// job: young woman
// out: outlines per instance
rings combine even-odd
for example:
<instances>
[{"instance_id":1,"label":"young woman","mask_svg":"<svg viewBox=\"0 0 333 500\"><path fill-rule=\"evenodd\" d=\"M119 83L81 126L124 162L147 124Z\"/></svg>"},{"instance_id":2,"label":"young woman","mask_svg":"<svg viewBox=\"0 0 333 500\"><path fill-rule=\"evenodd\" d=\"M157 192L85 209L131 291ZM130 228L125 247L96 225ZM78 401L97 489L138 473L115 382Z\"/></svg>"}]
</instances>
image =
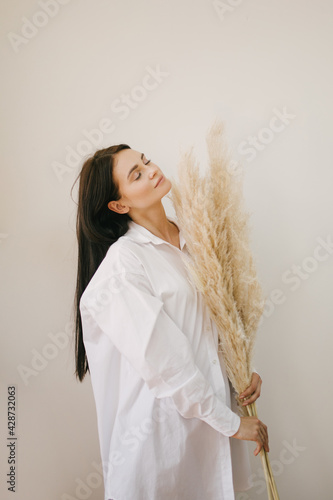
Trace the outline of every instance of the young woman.
<instances>
[{"instance_id":1,"label":"young woman","mask_svg":"<svg viewBox=\"0 0 333 500\"><path fill-rule=\"evenodd\" d=\"M76 374L80 382L90 372L96 407L106 500L234 500L234 491L251 487L249 466L245 439L257 442L256 456L263 446L269 452L267 427L256 417L240 417L227 376L222 355L217 350L218 333L200 294L195 288L187 272L184 260L188 257L186 243L175 218L167 217L161 199L171 190L171 184L158 167L142 153L123 144L98 151L84 163L80 175L77 221L77 233L79 250L76 298ZM249 397L243 405L259 398L262 380L257 373L253 373L251 385L241 396Z\"/></svg>"}]
</instances>

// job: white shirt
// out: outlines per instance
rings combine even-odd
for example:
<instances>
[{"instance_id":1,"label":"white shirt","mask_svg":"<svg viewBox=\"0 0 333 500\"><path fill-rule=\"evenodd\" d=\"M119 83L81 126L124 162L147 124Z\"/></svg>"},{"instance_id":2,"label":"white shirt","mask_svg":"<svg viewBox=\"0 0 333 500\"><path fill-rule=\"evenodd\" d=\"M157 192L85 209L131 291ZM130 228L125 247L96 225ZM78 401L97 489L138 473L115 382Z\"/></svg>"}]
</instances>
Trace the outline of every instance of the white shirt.
<instances>
[{"instance_id":1,"label":"white shirt","mask_svg":"<svg viewBox=\"0 0 333 500\"><path fill-rule=\"evenodd\" d=\"M84 343L88 360L96 407L100 449L103 464L105 500L234 500L234 490L244 490L251 487L248 454L246 442L228 438L237 432L240 422L236 404L231 401L229 383L222 355L217 352L218 333L215 324L210 318L202 296L194 287L183 261L188 255L184 238L180 231L180 249L158 237L142 226L130 220L128 232L111 246L83 294L80 303ZM168 217L172 221L177 223L176 219Z\"/></svg>"}]
</instances>

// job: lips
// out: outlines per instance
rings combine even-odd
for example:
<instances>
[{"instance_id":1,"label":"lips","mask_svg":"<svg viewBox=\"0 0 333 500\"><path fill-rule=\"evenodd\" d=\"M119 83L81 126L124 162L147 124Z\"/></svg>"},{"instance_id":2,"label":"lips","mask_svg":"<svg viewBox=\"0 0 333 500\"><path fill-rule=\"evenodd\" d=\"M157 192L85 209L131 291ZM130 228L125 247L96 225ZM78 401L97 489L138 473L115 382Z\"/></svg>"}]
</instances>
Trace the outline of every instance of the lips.
<instances>
[{"instance_id":1,"label":"lips","mask_svg":"<svg viewBox=\"0 0 333 500\"><path fill-rule=\"evenodd\" d=\"M159 184L163 181L164 177L165 176L161 175L157 182L155 186L155 188L158 187Z\"/></svg>"}]
</instances>

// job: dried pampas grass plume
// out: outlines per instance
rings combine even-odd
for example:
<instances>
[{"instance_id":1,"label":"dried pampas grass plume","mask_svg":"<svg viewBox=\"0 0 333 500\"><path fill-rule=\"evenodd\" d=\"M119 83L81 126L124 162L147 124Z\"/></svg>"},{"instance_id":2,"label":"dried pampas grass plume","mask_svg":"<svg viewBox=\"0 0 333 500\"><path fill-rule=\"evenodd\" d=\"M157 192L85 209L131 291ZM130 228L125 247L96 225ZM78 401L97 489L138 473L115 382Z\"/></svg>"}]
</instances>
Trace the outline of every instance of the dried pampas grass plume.
<instances>
[{"instance_id":1,"label":"dried pampas grass plume","mask_svg":"<svg viewBox=\"0 0 333 500\"><path fill-rule=\"evenodd\" d=\"M223 353L229 378L238 395L251 383L253 347L257 328L263 310L264 304L249 246L248 214L243 209L241 176L233 176L231 156L224 139L224 128L222 123L215 121L207 135L207 141L209 160L209 169L204 177L200 176L199 167L193 153L193 147L187 152L183 153L179 163L179 182L173 182L172 199L180 226L184 235L191 258L186 263L197 287L202 293L220 333L219 338L219 348ZM244 406L239 409L244 412Z\"/></svg>"},{"instance_id":2,"label":"dried pampas grass plume","mask_svg":"<svg viewBox=\"0 0 333 500\"><path fill-rule=\"evenodd\" d=\"M209 161L209 167L204 176L200 176L199 165L193 153L193 147L182 153L178 167L179 182L173 180L171 195L179 225L186 241L189 257L184 260L197 289L201 292L219 332L218 349L222 351L229 379L237 394L238 407L242 415L258 416L255 403L242 406L238 397L251 383L253 349L257 329L265 304L261 286L258 280L249 242L249 215L244 208L242 189L242 175L234 175L233 163L225 138L224 124L216 119L206 136ZM279 499L266 451L262 449L260 453L266 477L269 499Z\"/></svg>"}]
</instances>

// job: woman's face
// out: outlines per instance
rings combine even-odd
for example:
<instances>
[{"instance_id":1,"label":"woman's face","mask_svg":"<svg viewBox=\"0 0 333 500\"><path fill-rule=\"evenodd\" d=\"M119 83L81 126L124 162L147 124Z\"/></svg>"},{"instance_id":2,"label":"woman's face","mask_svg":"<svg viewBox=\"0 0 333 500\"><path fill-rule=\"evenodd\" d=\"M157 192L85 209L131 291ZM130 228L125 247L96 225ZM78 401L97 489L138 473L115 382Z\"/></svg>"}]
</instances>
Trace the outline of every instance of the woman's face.
<instances>
[{"instance_id":1,"label":"woman's face","mask_svg":"<svg viewBox=\"0 0 333 500\"><path fill-rule=\"evenodd\" d=\"M172 186L170 180L164 176L158 166L149 160L144 154L132 149L126 149L117 153L114 158L113 177L119 188L121 198L116 201L109 201L108 208L119 213L130 213L136 210L147 209L157 203L160 203L161 198L169 192Z\"/></svg>"}]
</instances>

